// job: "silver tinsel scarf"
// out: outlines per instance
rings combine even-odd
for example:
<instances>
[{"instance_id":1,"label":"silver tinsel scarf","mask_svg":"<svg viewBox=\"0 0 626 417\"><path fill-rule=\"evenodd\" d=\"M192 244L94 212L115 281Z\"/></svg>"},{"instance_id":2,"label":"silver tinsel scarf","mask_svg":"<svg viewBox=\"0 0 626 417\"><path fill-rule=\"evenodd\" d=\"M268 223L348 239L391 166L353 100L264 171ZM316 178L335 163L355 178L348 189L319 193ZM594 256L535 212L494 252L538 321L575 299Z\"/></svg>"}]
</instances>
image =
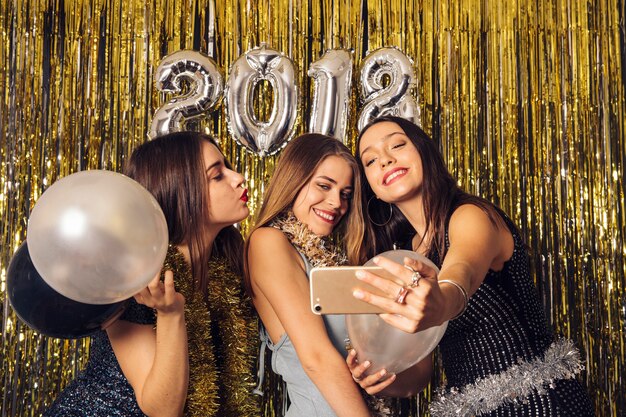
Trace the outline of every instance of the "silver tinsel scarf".
<instances>
[{"instance_id":1,"label":"silver tinsel scarf","mask_svg":"<svg viewBox=\"0 0 626 417\"><path fill-rule=\"evenodd\" d=\"M546 394L548 389L554 388L557 380L574 378L585 367L581 364L579 352L571 341L567 339L561 339L556 341L547 349L543 358L539 357L529 362L522 360L500 373L481 379L460 389L452 389L448 392L441 393L438 399L431 404L430 410L432 417L450 417L479 416L492 411L503 405L510 404L522 404L528 396L535 392L541 395Z\"/></svg>"}]
</instances>

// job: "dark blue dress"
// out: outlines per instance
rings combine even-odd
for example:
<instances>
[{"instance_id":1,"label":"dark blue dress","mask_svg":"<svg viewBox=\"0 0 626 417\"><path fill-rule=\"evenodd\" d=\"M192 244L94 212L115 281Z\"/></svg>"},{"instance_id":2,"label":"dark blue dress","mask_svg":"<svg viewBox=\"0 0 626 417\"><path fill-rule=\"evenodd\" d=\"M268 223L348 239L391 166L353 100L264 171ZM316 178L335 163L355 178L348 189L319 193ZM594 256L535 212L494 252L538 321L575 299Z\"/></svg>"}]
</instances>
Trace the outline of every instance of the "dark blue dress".
<instances>
[{"instance_id":1,"label":"dark blue dress","mask_svg":"<svg viewBox=\"0 0 626 417\"><path fill-rule=\"evenodd\" d=\"M87 365L57 398L51 407L44 413L44 417L82 417L86 416L97 417L144 417L145 415L138 406L133 389L123 374L114 353L106 332L102 330L91 336L90 355ZM156 318L152 309L137 303L132 298L127 309L119 319L141 324L155 324Z\"/></svg>"},{"instance_id":2,"label":"dark blue dress","mask_svg":"<svg viewBox=\"0 0 626 417\"><path fill-rule=\"evenodd\" d=\"M578 352L570 341L563 339L555 339L553 332L549 329L537 291L530 275L527 249L515 226L505 215L501 214L513 235L514 243L514 252L501 271L489 271L480 287L471 297L466 310L459 318L450 321L439 346L448 386L438 400L431 405L431 413L434 417L445 416L574 416L585 417L594 415L592 404L586 391L574 376L581 370ZM440 266L438 253L430 256ZM448 235L445 244L449 246Z\"/></svg>"}]
</instances>

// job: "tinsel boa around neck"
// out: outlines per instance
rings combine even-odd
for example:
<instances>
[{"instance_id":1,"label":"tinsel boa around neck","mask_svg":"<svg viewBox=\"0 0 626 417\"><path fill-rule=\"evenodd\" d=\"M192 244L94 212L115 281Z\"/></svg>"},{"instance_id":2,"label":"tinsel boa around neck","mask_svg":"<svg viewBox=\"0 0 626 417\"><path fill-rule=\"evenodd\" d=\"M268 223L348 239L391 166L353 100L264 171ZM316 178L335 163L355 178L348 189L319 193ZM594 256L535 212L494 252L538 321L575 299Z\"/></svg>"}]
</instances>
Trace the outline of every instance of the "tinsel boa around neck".
<instances>
[{"instance_id":1,"label":"tinsel boa around neck","mask_svg":"<svg viewBox=\"0 0 626 417\"><path fill-rule=\"evenodd\" d=\"M298 220L292 212L288 211L274 219L269 226L279 229L287 236L290 241L310 262L313 267L332 266L343 265L347 263L347 258L344 252L338 247L331 242L329 237L318 236L309 229L307 225Z\"/></svg>"}]
</instances>

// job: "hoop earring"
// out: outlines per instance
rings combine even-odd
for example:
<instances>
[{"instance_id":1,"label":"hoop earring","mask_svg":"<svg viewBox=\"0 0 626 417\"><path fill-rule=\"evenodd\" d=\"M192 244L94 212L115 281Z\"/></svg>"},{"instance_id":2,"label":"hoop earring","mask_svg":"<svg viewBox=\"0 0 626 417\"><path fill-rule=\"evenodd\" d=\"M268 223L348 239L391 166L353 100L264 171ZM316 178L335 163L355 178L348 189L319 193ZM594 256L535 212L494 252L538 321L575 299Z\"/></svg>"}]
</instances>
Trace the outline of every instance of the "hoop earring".
<instances>
[{"instance_id":1,"label":"hoop earring","mask_svg":"<svg viewBox=\"0 0 626 417\"><path fill-rule=\"evenodd\" d=\"M370 204L374 196L371 196L367 203L367 208L366 212L369 219L370 219L371 223L379 227L383 227L389 223L393 215L393 208L392 204L388 203L387 203L390 209L389 216L387 220L383 223L376 223L370 213Z\"/></svg>"}]
</instances>

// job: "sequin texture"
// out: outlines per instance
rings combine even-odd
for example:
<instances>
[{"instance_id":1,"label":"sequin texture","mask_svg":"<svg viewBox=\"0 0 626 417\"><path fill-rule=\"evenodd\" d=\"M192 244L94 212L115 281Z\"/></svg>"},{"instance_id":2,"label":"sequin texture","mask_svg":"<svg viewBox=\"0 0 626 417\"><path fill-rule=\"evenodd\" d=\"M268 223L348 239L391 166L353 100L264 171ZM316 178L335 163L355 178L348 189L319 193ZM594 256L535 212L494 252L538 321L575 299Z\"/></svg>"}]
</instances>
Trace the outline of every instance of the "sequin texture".
<instances>
[{"instance_id":1,"label":"sequin texture","mask_svg":"<svg viewBox=\"0 0 626 417\"><path fill-rule=\"evenodd\" d=\"M510 220L503 216L514 237L514 252L501 271L489 271L482 284L470 299L467 309L458 319L450 321L446 333L439 345L448 386L441 390L438 400L430 407L433 417L454 416L593 416L594 412L588 395L580 383L573 377L578 370L578 356L569 362L570 368L565 367L558 380L551 378L554 366L546 366L544 372L545 380L537 380L536 376L542 372L539 368L545 358L557 351L554 363L558 363L572 352L579 355L571 343L561 350L559 342L552 348L555 338L548 326L538 294L530 275L527 250L518 232ZM477 404L472 408L457 405L470 403ZM437 264L441 264L436 253L433 257ZM523 396L512 395L512 393L529 393ZM446 246L450 242L446 235Z\"/></svg>"}]
</instances>

